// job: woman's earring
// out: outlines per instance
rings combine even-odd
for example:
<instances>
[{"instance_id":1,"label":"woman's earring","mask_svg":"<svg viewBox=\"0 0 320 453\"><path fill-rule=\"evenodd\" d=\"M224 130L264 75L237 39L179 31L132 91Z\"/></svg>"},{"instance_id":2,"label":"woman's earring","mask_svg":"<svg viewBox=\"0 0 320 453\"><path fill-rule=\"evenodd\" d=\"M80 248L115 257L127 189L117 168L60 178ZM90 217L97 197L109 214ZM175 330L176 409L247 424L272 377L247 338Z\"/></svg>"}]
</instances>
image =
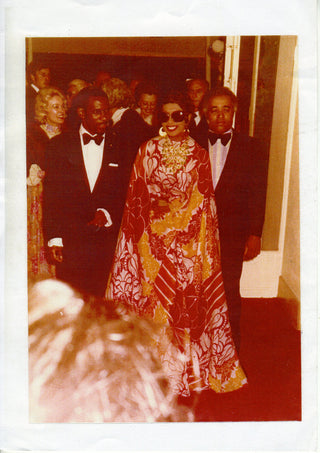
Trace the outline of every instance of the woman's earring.
<instances>
[{"instance_id":1,"label":"woman's earring","mask_svg":"<svg viewBox=\"0 0 320 453\"><path fill-rule=\"evenodd\" d=\"M159 131L159 135L162 137L165 137L167 134L163 128L162 126Z\"/></svg>"}]
</instances>

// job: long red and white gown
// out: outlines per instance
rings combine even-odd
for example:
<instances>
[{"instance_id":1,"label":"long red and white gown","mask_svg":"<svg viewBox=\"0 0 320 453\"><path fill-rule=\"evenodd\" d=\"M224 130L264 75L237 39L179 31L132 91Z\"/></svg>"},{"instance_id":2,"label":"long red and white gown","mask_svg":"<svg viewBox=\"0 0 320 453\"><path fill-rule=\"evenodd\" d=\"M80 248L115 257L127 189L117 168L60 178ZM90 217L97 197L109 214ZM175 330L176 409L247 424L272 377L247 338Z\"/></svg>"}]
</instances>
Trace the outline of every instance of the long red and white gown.
<instances>
[{"instance_id":1,"label":"long red and white gown","mask_svg":"<svg viewBox=\"0 0 320 453\"><path fill-rule=\"evenodd\" d=\"M185 138L183 155L178 143L176 153L168 154L168 138L158 137L147 142L140 148L133 168L120 232L106 296L141 316L151 318L162 325L163 333L157 346L159 350L165 370L176 393L186 396L193 390L212 389L217 392L229 392L242 387L247 381L238 359L231 335L220 264L218 222L213 190L209 156L190 136Z\"/></svg>"}]
</instances>

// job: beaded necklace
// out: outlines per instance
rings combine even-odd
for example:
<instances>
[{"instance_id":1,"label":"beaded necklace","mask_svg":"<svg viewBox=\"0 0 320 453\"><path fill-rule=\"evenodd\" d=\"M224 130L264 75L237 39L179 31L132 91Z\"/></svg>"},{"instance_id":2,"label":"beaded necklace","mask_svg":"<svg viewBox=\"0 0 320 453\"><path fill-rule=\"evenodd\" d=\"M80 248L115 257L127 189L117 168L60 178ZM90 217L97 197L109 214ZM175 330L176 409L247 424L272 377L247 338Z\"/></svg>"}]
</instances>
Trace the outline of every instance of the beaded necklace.
<instances>
[{"instance_id":1,"label":"beaded necklace","mask_svg":"<svg viewBox=\"0 0 320 453\"><path fill-rule=\"evenodd\" d=\"M45 123L41 125L42 129L46 132L49 137L50 138L51 138L61 133L61 126L54 126L48 123Z\"/></svg>"},{"instance_id":2,"label":"beaded necklace","mask_svg":"<svg viewBox=\"0 0 320 453\"><path fill-rule=\"evenodd\" d=\"M189 149L188 138L181 142L172 142L167 135L161 147L159 147L162 158L166 167L171 173L175 173L179 170L185 165L187 158L191 153Z\"/></svg>"}]
</instances>

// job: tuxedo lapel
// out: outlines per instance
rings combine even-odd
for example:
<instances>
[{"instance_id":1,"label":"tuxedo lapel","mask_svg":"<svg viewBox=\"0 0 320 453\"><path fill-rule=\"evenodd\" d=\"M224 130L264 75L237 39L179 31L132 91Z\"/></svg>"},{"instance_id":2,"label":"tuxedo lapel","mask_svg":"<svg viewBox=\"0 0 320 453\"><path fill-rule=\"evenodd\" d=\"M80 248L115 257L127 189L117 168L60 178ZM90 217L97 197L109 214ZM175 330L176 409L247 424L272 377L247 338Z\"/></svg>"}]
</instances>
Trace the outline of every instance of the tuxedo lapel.
<instances>
[{"instance_id":1,"label":"tuxedo lapel","mask_svg":"<svg viewBox=\"0 0 320 453\"><path fill-rule=\"evenodd\" d=\"M75 131L69 138L68 149L68 160L72 170L75 174L75 178L80 184L82 183L85 185L87 190L91 193L88 179L86 171L83 157L81 144L79 132Z\"/></svg>"},{"instance_id":2,"label":"tuxedo lapel","mask_svg":"<svg viewBox=\"0 0 320 453\"><path fill-rule=\"evenodd\" d=\"M108 167L110 162L110 148L107 133L105 135L104 147L102 161L100 170L96 181L92 192L96 192L102 180L104 180L104 177L108 171Z\"/></svg>"}]
</instances>

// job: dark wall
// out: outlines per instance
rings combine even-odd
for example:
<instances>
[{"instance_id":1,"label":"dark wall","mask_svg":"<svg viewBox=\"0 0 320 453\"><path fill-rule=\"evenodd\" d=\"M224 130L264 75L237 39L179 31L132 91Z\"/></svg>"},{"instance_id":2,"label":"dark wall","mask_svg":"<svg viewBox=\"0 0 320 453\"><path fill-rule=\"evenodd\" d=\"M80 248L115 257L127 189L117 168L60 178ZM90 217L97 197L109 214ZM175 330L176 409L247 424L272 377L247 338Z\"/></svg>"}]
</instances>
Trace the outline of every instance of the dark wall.
<instances>
[{"instance_id":1,"label":"dark wall","mask_svg":"<svg viewBox=\"0 0 320 453\"><path fill-rule=\"evenodd\" d=\"M40 57L46 59L51 68L52 74L52 83L63 90L65 90L69 81L76 78L81 78L90 81L94 80L96 74L100 69L110 73L112 77L117 77L129 83L133 79L140 79L144 78L153 81L158 85L160 89L175 88L184 88L184 82L187 78L198 77L205 78L205 59L198 58L146 57L120 56L98 55L84 55L48 53L44 54L34 54L34 58Z\"/></svg>"}]
</instances>

